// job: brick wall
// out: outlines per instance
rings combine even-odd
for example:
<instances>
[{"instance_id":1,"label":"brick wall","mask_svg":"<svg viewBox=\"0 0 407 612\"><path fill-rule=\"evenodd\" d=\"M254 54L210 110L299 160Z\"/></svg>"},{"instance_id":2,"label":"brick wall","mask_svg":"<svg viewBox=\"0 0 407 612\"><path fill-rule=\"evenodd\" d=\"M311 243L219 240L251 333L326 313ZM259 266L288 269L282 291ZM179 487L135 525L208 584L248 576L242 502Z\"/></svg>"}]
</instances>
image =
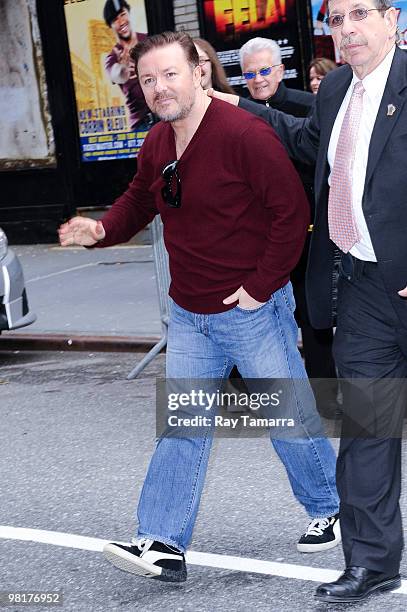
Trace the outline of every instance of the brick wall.
<instances>
[{"instance_id":1,"label":"brick wall","mask_svg":"<svg viewBox=\"0 0 407 612\"><path fill-rule=\"evenodd\" d=\"M183 30L187 31L192 37L199 37L199 27L198 12L196 0L173 0L174 13L175 27L176 31Z\"/></svg>"}]
</instances>

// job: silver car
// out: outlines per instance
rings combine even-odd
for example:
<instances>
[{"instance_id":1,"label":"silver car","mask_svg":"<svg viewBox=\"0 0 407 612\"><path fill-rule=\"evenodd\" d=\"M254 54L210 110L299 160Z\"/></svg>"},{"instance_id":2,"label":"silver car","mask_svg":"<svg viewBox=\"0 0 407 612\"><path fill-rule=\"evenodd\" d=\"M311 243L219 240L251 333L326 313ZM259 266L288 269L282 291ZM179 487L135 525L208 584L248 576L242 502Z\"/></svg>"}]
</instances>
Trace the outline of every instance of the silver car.
<instances>
[{"instance_id":1,"label":"silver car","mask_svg":"<svg viewBox=\"0 0 407 612\"><path fill-rule=\"evenodd\" d=\"M6 235L0 227L0 333L5 330L10 330L26 326L32 323L36 320L36 315L29 310L25 287L23 271L19 260L12 250L8 248L8 243Z\"/></svg>"}]
</instances>

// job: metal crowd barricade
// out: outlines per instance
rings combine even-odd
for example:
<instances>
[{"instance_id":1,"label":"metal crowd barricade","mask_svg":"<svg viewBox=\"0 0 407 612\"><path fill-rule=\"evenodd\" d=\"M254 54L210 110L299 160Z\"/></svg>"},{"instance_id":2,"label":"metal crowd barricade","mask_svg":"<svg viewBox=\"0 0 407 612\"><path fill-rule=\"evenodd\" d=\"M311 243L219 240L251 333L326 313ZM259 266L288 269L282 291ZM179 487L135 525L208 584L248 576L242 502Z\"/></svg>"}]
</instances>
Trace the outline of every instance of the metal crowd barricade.
<instances>
[{"instance_id":1,"label":"metal crowd barricade","mask_svg":"<svg viewBox=\"0 0 407 612\"><path fill-rule=\"evenodd\" d=\"M170 282L169 263L168 254L164 244L163 235L163 226L160 215L157 215L151 225L156 280L162 329L162 335L160 341L153 347L136 367L128 374L127 379L131 380L137 377L139 373L143 370L166 345L167 343L169 316L169 297L168 293Z\"/></svg>"}]
</instances>

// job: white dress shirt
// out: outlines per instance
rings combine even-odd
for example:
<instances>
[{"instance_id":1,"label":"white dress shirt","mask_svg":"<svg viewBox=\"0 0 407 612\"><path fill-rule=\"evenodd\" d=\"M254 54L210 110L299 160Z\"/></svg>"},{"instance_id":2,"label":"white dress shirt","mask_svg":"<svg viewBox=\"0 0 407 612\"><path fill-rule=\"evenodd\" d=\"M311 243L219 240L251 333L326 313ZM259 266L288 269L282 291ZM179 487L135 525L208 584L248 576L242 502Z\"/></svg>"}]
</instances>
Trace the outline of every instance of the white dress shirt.
<instances>
[{"instance_id":1,"label":"white dress shirt","mask_svg":"<svg viewBox=\"0 0 407 612\"><path fill-rule=\"evenodd\" d=\"M356 258L368 261L377 261L362 208L362 203L371 136L389 74L395 51L395 46L387 55L377 68L365 77L362 82L364 87L363 102L363 109L356 144L356 149L352 175L352 203L357 227L361 238L352 248L349 252ZM360 79L354 73L353 78L341 105L332 130L328 151L328 162L332 172L337 145L342 124L351 96L354 86ZM330 176L328 182L330 183Z\"/></svg>"}]
</instances>

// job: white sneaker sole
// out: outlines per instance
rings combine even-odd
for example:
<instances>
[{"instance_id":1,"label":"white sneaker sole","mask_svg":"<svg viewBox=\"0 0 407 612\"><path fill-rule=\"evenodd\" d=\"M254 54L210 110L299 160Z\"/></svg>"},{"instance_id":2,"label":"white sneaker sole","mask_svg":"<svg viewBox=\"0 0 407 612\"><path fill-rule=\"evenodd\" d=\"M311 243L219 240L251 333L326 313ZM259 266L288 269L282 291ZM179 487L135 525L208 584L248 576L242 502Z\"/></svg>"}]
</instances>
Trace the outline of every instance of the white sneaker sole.
<instances>
[{"instance_id":1,"label":"white sneaker sole","mask_svg":"<svg viewBox=\"0 0 407 612\"><path fill-rule=\"evenodd\" d=\"M341 541L341 537L340 537L330 542L318 544L303 544L297 543L297 551L304 553L315 553L327 550L336 547Z\"/></svg>"},{"instance_id":2,"label":"white sneaker sole","mask_svg":"<svg viewBox=\"0 0 407 612\"><path fill-rule=\"evenodd\" d=\"M103 552L105 558L117 568L136 575L153 578L161 575L162 571L161 567L151 564L111 543L104 545Z\"/></svg>"}]
</instances>

